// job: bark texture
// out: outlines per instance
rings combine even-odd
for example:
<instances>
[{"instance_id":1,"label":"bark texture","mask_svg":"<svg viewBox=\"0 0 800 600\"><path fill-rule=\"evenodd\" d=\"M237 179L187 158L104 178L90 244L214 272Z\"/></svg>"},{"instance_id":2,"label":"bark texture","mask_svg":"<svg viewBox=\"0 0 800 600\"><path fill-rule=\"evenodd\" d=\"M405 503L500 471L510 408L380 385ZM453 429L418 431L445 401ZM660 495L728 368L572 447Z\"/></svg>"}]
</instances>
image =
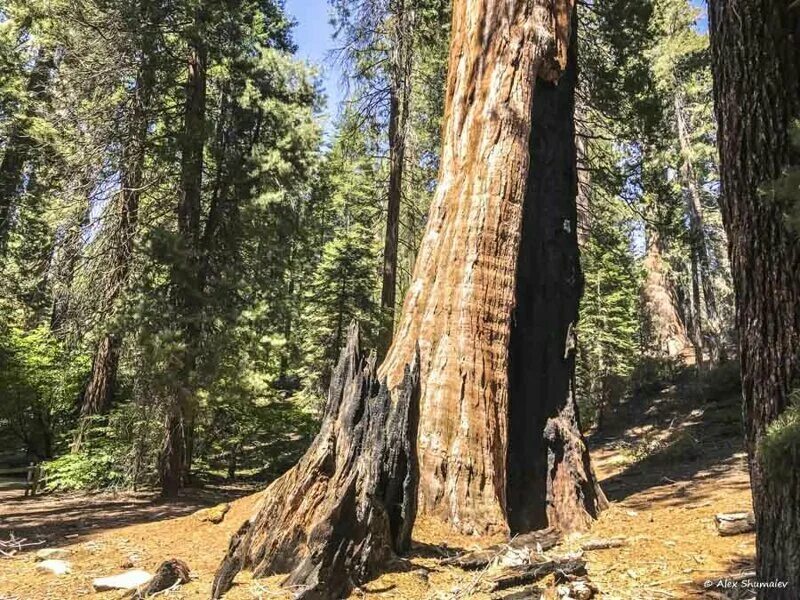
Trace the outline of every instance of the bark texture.
<instances>
[{"instance_id":1,"label":"bark texture","mask_svg":"<svg viewBox=\"0 0 800 600\"><path fill-rule=\"evenodd\" d=\"M421 420L418 444L420 456L420 511L437 516L464 533L508 532L506 509L507 459L509 448L509 354L513 311L517 298L516 279L529 167L533 106L541 82L556 82L566 67L573 8L572 1L515 1L464 0L454 3L442 157L438 186L393 344L380 371L391 389L398 385L418 346L421 357ZM572 147L571 211L544 226L562 229L569 220L571 244L576 245L574 145L571 139L565 142ZM571 363L567 332L558 330L559 342L548 349ZM528 401L545 407L563 386L544 397L530 396ZM573 277L576 287L578 272L565 272L557 277Z\"/></svg>"},{"instance_id":2,"label":"bark texture","mask_svg":"<svg viewBox=\"0 0 800 600\"><path fill-rule=\"evenodd\" d=\"M290 572L283 585L298 587L297 598L336 599L346 597L355 585L362 583L395 555L409 549L416 510L418 476L415 441L419 416L419 367L417 359L405 370L402 384L392 392L377 381L374 354L368 358L360 347L358 329L354 324L349 331L347 343L332 377L327 405L320 432L300 462L267 489L254 515L231 540L228 552L217 572L213 586L213 597L218 598L229 589L236 574L243 568L250 569L256 577Z\"/></svg>"},{"instance_id":3,"label":"bark texture","mask_svg":"<svg viewBox=\"0 0 800 600\"><path fill-rule=\"evenodd\" d=\"M512 314L509 353L508 383L509 387L508 427L507 518L512 532L536 530L552 525L567 531L586 529L606 500L596 483L580 428L574 391L575 330L583 281L580 267L577 236L578 218L576 204L577 185L574 113L574 94L577 76L575 45L571 43L565 68L558 82L537 80L532 106L529 167L523 209L523 219L516 278L516 305Z\"/></svg>"},{"instance_id":4,"label":"bark texture","mask_svg":"<svg viewBox=\"0 0 800 600\"><path fill-rule=\"evenodd\" d=\"M712 59L722 182L721 209L729 241L729 250L736 297L742 376L745 426L757 535L757 568L759 581L788 580L788 589L759 590L759 598L797 598L800 593L800 466L797 453L787 453L781 474L765 473L760 455L760 443L771 423L789 407L791 389L797 387L800 341L800 243L794 232L789 231L783 217L783 206L768 193L769 182L777 178L788 165L800 163L797 151L791 148L788 132L791 123L800 116L800 7L786 0L712 0L709 4Z\"/></svg>"}]
</instances>

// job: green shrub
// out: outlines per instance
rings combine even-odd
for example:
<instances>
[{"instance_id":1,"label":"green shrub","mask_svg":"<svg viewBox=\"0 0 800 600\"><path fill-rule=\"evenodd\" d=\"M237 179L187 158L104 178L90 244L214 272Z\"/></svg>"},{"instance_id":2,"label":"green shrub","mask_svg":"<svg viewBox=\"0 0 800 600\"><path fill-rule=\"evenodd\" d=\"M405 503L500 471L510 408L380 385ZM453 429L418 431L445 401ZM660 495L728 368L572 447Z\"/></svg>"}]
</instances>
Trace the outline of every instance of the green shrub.
<instances>
[{"instance_id":1,"label":"green shrub","mask_svg":"<svg viewBox=\"0 0 800 600\"><path fill-rule=\"evenodd\" d=\"M45 478L45 488L49 491L57 491L92 490L120 486L123 482L123 474L114 466L117 462L112 453L97 448L76 453L68 453L43 465L43 474Z\"/></svg>"},{"instance_id":2,"label":"green shrub","mask_svg":"<svg viewBox=\"0 0 800 600\"><path fill-rule=\"evenodd\" d=\"M783 480L782 474L787 469L793 469L800 459L800 389L795 389L791 396L791 404L777 419L770 424L760 443L759 452L762 465L769 480L776 482Z\"/></svg>"}]
</instances>

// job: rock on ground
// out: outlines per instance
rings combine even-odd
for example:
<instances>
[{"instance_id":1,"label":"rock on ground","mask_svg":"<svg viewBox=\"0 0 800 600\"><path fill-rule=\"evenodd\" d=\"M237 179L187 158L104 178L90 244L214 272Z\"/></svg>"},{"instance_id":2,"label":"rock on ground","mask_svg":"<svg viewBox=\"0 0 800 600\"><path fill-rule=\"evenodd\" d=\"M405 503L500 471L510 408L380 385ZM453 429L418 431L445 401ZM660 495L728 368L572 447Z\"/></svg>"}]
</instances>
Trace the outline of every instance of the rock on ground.
<instances>
[{"instance_id":1,"label":"rock on ground","mask_svg":"<svg viewBox=\"0 0 800 600\"><path fill-rule=\"evenodd\" d=\"M219 524L224 520L225 514L230 510L230 504L226 503L223 503L212 507L200 510L195 513L195 517L202 522L210 522L214 524Z\"/></svg>"},{"instance_id":2,"label":"rock on ground","mask_svg":"<svg viewBox=\"0 0 800 600\"><path fill-rule=\"evenodd\" d=\"M70 555L70 551L62 548L45 548L37 551L35 555L35 561L43 561L52 559L55 560L64 560Z\"/></svg>"},{"instance_id":3,"label":"rock on ground","mask_svg":"<svg viewBox=\"0 0 800 600\"><path fill-rule=\"evenodd\" d=\"M121 574L112 576L97 578L92 581L92 585L96 591L103 591L117 589L134 590L148 583L154 577L149 573L142 570L130 570Z\"/></svg>"},{"instance_id":4,"label":"rock on ground","mask_svg":"<svg viewBox=\"0 0 800 600\"><path fill-rule=\"evenodd\" d=\"M66 574L71 572L71 565L66 561L58 559L47 559L40 562L37 566L38 570L52 573L59 576Z\"/></svg>"}]
</instances>

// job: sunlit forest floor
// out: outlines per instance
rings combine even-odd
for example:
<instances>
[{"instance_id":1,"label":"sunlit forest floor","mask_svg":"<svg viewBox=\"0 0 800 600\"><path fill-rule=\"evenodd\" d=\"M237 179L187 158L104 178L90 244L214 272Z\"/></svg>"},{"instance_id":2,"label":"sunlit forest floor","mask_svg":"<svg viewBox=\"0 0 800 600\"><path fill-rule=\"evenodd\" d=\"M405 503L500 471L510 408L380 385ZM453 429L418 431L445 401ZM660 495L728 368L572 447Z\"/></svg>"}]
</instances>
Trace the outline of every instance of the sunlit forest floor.
<instances>
[{"instance_id":1,"label":"sunlit forest floor","mask_svg":"<svg viewBox=\"0 0 800 600\"><path fill-rule=\"evenodd\" d=\"M577 550L585 540L625 536L627 546L587 552L589 577L599 589L599 597L633 599L668 598L742 598L736 590L705 589L703 582L753 569L754 534L720 537L715 531L713 514L751 510L749 486L739 427L739 402L736 396L699 405L682 398L675 390L666 390L652 400L625 403L607 418L608 427L589 438L596 470L611 504L590 533L570 538L550 552L561 554ZM0 494L0 539L7 540L12 534L35 544L8 558L0 558L0 599L68 599L94 595L108 599L125 597L123 592L94 593L90 582L96 577L117 574L132 566L153 572L162 560L175 557L187 562L196 578L191 583L164 595L175 598L208 598L214 571L227 545L228 538L250 514L259 496L243 488L188 491L180 503L161 504L145 493L48 496L25 500L18 491ZM480 590L483 574L440 565L441 557L497 541L447 535L434 524L423 520L415 530L415 547L405 567L387 573L367 584L355 597L384 598L493 598ZM279 577L256 582L242 575L226 598L235 599L292 597L278 586ZM45 547L68 548L72 573L58 577L36 571L35 550ZM202 522L194 513L199 509L236 498L222 523ZM544 580L545 597L556 596Z\"/></svg>"}]
</instances>

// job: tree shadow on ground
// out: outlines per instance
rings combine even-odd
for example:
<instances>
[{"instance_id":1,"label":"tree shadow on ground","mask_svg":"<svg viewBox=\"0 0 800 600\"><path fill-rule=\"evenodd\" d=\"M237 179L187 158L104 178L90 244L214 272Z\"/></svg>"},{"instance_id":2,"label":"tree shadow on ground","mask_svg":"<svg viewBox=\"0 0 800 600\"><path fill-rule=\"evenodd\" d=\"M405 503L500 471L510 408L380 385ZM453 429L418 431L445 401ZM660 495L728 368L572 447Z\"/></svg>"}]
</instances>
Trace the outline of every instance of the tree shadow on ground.
<instances>
[{"instance_id":1,"label":"tree shadow on ground","mask_svg":"<svg viewBox=\"0 0 800 600\"><path fill-rule=\"evenodd\" d=\"M684 396L679 388L671 387L654 398L632 400L619 406L609 421L610 426L602 431L593 433L588 440L592 454L603 462L603 470L598 473L601 485L609 500L621 501L639 492L664 487L663 493L675 496L675 504L701 501L702 497L693 493L691 482L698 479L723 477L732 472L740 473L745 461L739 396L733 395L707 402L693 400Z\"/></svg>"},{"instance_id":2,"label":"tree shadow on ground","mask_svg":"<svg viewBox=\"0 0 800 600\"><path fill-rule=\"evenodd\" d=\"M0 492L0 540L8 541L12 537L27 540L20 551L34 551L45 546L54 547L73 544L100 532L146 522L153 522L185 516L203 508L230 501L255 492L251 486L231 486L212 488L191 488L184 490L178 498L167 501L160 499L155 492L105 492L93 494L53 494L26 498L18 491Z\"/></svg>"},{"instance_id":3,"label":"tree shadow on ground","mask_svg":"<svg viewBox=\"0 0 800 600\"><path fill-rule=\"evenodd\" d=\"M717 600L727 599L732 600L750 600L756 598L755 591L745 582L752 581L755 571L755 563L752 557L739 556L732 559L726 568L719 571L702 573L680 587L683 598L707 598Z\"/></svg>"}]
</instances>

